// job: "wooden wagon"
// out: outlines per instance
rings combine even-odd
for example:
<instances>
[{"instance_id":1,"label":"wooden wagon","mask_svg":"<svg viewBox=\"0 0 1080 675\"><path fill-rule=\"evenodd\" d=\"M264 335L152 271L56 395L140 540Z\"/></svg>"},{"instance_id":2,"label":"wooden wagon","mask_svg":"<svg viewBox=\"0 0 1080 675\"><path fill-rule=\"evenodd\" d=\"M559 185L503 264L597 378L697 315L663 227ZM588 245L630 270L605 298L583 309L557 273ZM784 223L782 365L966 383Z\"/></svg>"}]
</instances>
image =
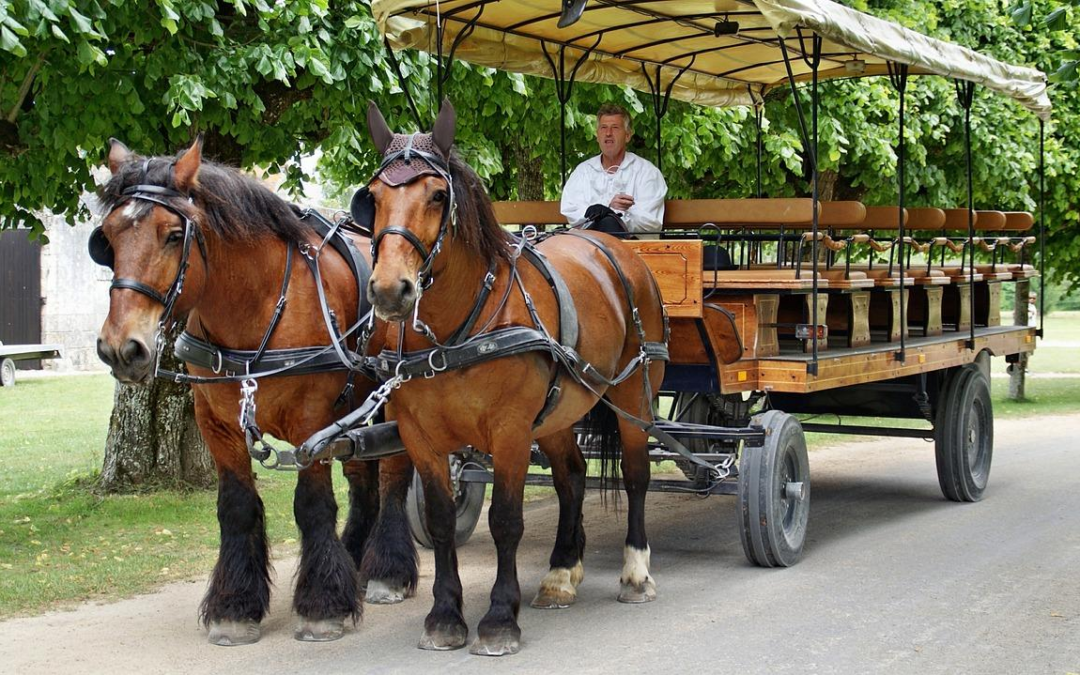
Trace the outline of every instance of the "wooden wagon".
<instances>
[{"instance_id":1,"label":"wooden wagon","mask_svg":"<svg viewBox=\"0 0 1080 675\"><path fill-rule=\"evenodd\" d=\"M816 166L812 192L803 199L710 199L669 201L659 237L630 241L658 279L671 321L670 362L662 389L670 401L670 416L661 428L681 441L679 449L656 443L654 459L677 461L688 480L653 480L652 489L738 495L740 529L747 558L760 566L792 565L801 555L809 510L810 476L803 430L934 439L940 488L950 501L977 501L986 487L993 451L993 416L989 390L989 358L1033 352L1040 329L1002 324L1001 299L1013 283L1039 275L1032 261L1042 262L1032 214L975 208L969 184L967 204L908 208L902 186L893 205L818 201ZM945 43L826 0L577 1L540 0L374 0L373 11L391 47L417 49L486 66L556 78L563 105L575 80L626 85L654 94L657 139L668 96L712 106L762 105L769 90L809 83L815 107L818 80L889 74L901 94L900 136L904 134L903 97L907 75L939 75L958 79L959 103L969 112L973 83L1011 97L1045 120L1050 108L1042 72L1006 64L953 44ZM558 202L501 202L495 212L505 226L565 227ZM487 480L483 469L464 465L457 470L466 538L480 512L475 483ZM922 427L800 423L795 412L924 420ZM816 113L811 127L799 106L804 144L816 156ZM422 521L413 530L425 539Z\"/></svg>"}]
</instances>

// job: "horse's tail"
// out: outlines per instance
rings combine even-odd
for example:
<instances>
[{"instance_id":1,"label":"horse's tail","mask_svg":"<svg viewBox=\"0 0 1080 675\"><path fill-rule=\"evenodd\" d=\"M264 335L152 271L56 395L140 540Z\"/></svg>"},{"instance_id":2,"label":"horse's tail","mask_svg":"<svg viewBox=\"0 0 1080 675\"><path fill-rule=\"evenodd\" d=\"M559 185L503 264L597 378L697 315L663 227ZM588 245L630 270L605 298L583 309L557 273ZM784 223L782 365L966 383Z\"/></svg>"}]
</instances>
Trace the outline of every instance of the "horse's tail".
<instances>
[{"instance_id":1,"label":"horse's tail","mask_svg":"<svg viewBox=\"0 0 1080 675\"><path fill-rule=\"evenodd\" d=\"M581 427L583 433L579 437L584 451L589 453L590 460L598 459L602 502L606 505L607 495L610 489L614 491L616 506L618 502L620 483L620 467L622 444L617 414L601 399L583 419ZM589 466L591 472L596 465L590 461Z\"/></svg>"}]
</instances>

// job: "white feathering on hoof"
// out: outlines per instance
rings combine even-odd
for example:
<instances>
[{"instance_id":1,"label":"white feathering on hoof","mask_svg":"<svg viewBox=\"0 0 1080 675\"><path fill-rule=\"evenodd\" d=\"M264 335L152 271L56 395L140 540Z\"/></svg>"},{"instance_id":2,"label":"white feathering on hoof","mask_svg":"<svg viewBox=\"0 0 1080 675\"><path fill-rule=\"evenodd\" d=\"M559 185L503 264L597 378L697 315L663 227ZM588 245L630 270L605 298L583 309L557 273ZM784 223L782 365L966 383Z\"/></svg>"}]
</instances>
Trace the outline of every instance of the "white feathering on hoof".
<instances>
[{"instance_id":1,"label":"white feathering on hoof","mask_svg":"<svg viewBox=\"0 0 1080 675\"><path fill-rule=\"evenodd\" d=\"M620 581L625 584L631 584L635 586L640 586L647 581L653 581L649 575L651 552L651 548L647 546L643 551L627 545L624 549L624 565Z\"/></svg>"}]
</instances>

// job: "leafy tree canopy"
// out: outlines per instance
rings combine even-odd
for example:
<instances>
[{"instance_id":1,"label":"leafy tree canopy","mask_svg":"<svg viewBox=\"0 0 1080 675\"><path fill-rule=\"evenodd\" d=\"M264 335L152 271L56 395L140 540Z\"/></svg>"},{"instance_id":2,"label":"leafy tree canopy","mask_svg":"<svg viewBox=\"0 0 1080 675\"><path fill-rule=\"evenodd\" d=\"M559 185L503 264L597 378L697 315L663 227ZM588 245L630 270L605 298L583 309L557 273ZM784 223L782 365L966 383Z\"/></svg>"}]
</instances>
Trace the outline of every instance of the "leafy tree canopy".
<instances>
[{"instance_id":1,"label":"leafy tree canopy","mask_svg":"<svg viewBox=\"0 0 1080 675\"><path fill-rule=\"evenodd\" d=\"M41 230L35 212L43 208L75 215L111 135L143 153L166 153L187 145L196 133L204 134L207 154L240 167L262 166L286 174L286 186L301 194L305 177L296 158L321 151L320 172L344 192L369 177L375 160L364 126L367 99L375 99L398 129L418 127L365 2L237 0L2 0L0 8L0 227L24 223ZM1077 0L1018 0L1005 12L1001 0L848 0L846 4L1013 62L1039 67L1061 81L1050 93L1056 109L1046 134L1046 212L1052 263L1059 277L1080 280L1080 228L1076 228L1079 148L1068 140L1080 137L1078 89L1066 76L1078 49L1068 16ZM444 89L458 109L458 145L498 198L557 196L560 188L559 109L552 81L492 71L457 63ZM834 198L859 198L869 203L896 203L897 94L886 79L822 83L819 163ZM674 196L750 196L757 193L757 123L752 109L699 109L673 100L662 125L663 166ZM910 81L907 97L907 192L910 203L953 207L967 201L962 116L951 81L918 76ZM1010 100L978 90L972 114L976 208L1035 209L1038 198L1038 121ZM764 107L762 193L773 196L808 194L808 172L790 93L778 89ZM602 101L619 102L635 117L634 151L654 158L655 121L649 96L628 89L579 84L566 111L568 166L595 152L593 112ZM400 53L396 59L423 121L434 116L434 62L424 54ZM1017 11L1027 6L1032 18L1018 20Z\"/></svg>"}]
</instances>

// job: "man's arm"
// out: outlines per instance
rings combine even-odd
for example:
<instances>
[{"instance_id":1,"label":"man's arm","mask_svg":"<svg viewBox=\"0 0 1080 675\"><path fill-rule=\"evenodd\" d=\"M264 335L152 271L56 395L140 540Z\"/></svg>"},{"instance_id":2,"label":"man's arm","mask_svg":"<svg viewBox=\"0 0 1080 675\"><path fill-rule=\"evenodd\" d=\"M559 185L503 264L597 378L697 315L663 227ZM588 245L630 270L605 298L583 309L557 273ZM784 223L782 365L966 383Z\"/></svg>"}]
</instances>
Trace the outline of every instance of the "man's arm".
<instances>
[{"instance_id":1,"label":"man's arm","mask_svg":"<svg viewBox=\"0 0 1080 675\"><path fill-rule=\"evenodd\" d=\"M664 205L667 192L667 185L660 171L648 163L635 181L633 198L635 203L626 213L624 219L629 232L658 232L662 230L664 214Z\"/></svg>"},{"instance_id":2,"label":"man's arm","mask_svg":"<svg viewBox=\"0 0 1080 675\"><path fill-rule=\"evenodd\" d=\"M588 195L587 182L579 164L571 174L563 190L560 206L560 210L571 226L575 226L585 219L585 212L590 204L587 200Z\"/></svg>"}]
</instances>

